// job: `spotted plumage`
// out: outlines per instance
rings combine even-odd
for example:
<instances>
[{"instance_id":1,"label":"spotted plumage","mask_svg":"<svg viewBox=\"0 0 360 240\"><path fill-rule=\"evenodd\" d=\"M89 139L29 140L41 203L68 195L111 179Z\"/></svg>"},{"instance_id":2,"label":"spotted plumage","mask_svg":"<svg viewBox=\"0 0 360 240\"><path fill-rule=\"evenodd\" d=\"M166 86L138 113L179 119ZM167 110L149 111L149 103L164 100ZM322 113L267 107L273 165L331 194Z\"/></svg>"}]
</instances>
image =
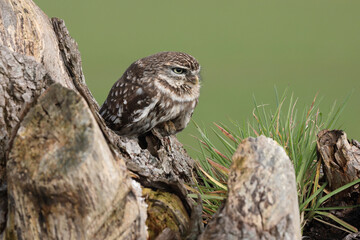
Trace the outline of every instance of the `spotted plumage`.
<instances>
[{"instance_id":1,"label":"spotted plumage","mask_svg":"<svg viewBox=\"0 0 360 240\"><path fill-rule=\"evenodd\" d=\"M130 65L123 75L112 87L106 100L100 109L100 113L109 127L115 131L120 135L129 136L138 136L147 132L155 127L164 136L174 134L184 129L188 124L194 109L198 102L199 93L200 89L199 78L200 67L196 59L186 53L176 52L162 52L141 59Z\"/></svg>"}]
</instances>

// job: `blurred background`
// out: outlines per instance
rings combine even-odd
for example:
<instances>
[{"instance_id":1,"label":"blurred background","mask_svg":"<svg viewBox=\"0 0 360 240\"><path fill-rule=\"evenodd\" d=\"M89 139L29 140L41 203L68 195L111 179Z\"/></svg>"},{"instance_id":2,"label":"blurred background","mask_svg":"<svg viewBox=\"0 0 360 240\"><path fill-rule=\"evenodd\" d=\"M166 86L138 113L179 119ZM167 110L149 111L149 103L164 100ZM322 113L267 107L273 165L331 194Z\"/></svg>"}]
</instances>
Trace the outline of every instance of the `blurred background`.
<instances>
[{"instance_id":1,"label":"blurred background","mask_svg":"<svg viewBox=\"0 0 360 240\"><path fill-rule=\"evenodd\" d=\"M337 1L333 0L305 1L256 1L252 0L240 1L219 1L215 0L191 1L146 0L130 1L61 0L63 1L35 0L39 7L50 17L58 17L64 19L72 37L77 41L82 57L84 72L88 86L101 106L111 87L131 63L140 58L162 51L183 51L196 57L202 66L202 87L199 105L196 109L192 119L208 132L214 127L213 122L222 123L231 127L230 119L242 123L252 117L254 95L259 103L265 103L275 107L275 85L280 95L285 89L299 99L297 106L301 109L308 108L317 92L321 98L320 111L326 114L335 100L341 103L352 91L352 95L339 121L350 138L360 139L360 26L360 1ZM178 137L194 158L197 154L198 143L191 135L199 136L194 124L190 124Z\"/></svg>"}]
</instances>

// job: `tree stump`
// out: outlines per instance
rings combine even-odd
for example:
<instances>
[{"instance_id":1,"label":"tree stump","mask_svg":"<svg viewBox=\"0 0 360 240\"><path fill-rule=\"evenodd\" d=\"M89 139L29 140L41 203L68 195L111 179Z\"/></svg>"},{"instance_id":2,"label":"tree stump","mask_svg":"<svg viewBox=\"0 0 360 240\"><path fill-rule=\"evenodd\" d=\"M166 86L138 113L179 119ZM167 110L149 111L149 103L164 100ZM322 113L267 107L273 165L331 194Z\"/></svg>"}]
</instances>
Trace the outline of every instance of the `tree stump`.
<instances>
[{"instance_id":1,"label":"tree stump","mask_svg":"<svg viewBox=\"0 0 360 240\"><path fill-rule=\"evenodd\" d=\"M146 239L145 216L140 213L146 210L145 204L139 204L139 193L132 186L132 180L128 176L124 160L114 158L93 116L86 103L79 94L58 84L54 84L37 100L37 104L31 108L22 121L13 142L7 163L7 175L9 200L9 214L5 238L10 239L55 239L59 238L68 239Z\"/></svg>"},{"instance_id":2,"label":"tree stump","mask_svg":"<svg viewBox=\"0 0 360 240\"><path fill-rule=\"evenodd\" d=\"M251 138L245 139L239 146L234 155L228 182L228 197L222 208L208 225L204 232L200 238L201 240L222 239L287 239L292 240L297 239L301 239L300 222L295 176L292 164L282 147L273 140L262 136L255 139Z\"/></svg>"},{"instance_id":3,"label":"tree stump","mask_svg":"<svg viewBox=\"0 0 360 240\"><path fill-rule=\"evenodd\" d=\"M360 144L357 140L348 141L347 137L345 132L340 130L323 130L318 133L317 138L317 149L319 154L319 158L322 163L323 168L324 172L326 178L329 183L329 190L334 190L340 187L357 179L359 179L360 175ZM341 198L346 195L349 191L353 191L354 189L350 190L340 193L336 197Z\"/></svg>"},{"instance_id":4,"label":"tree stump","mask_svg":"<svg viewBox=\"0 0 360 240\"><path fill-rule=\"evenodd\" d=\"M345 132L340 130L321 130L317 136L317 142L318 160L321 161L323 176L328 183L327 190L332 191L360 178L360 143L355 140L348 140ZM360 196L359 183L338 193L326 201L324 205L325 207L342 206L354 206L360 204ZM326 232L335 239L358 239L360 235L360 232L348 234L346 232L333 228L330 229L326 226L319 226L314 223L310 223L306 230L308 235L324 232ZM350 224L358 229L360 228L360 208L345 208L331 211L332 214Z\"/></svg>"},{"instance_id":5,"label":"tree stump","mask_svg":"<svg viewBox=\"0 0 360 240\"><path fill-rule=\"evenodd\" d=\"M146 213L141 192L143 187L151 187L146 193L149 197L151 191L163 191L181 201L175 203L184 210L180 213L187 217L176 223L179 230L175 235L185 235L189 227L189 217L192 213L192 201L188 197L183 181L192 182L192 171L194 164L175 136L160 139L156 135L152 136L157 143L156 149L142 149L137 140L120 137L106 127L98 112L98 105L86 85L81 66L81 58L76 43L70 36L63 21L56 18L50 19L30 0L0 0L1 9L0 22L1 34L0 45L0 130L0 236L19 238L94 238L145 239L147 234L145 225ZM84 109L77 114L64 105L61 110L52 107L51 111L39 109L40 101L57 101L47 94L58 92L65 102L78 104L70 101L80 101ZM56 120L55 116L61 116L75 116L72 120L88 119L90 129L78 126L74 123L53 122L52 129L45 120ZM36 146L44 144L50 148L61 149L56 140L66 139L73 145L56 151L59 156L50 158L47 152ZM18 144L24 133L34 131L33 138L27 138L29 146L25 147L22 152ZM180 217L171 202L159 206L176 219ZM77 141L80 136L90 138L82 149ZM168 228L160 224L152 223L157 233ZM105 149L109 149L113 160L105 154L107 161L103 159L101 153ZM102 134L106 144L94 143L93 137L98 138ZM71 162L72 172L78 174L77 178L65 171ZM96 155L90 154L92 144L99 145L94 150ZM100 185L104 180L102 196L93 196L100 193ZM36 127L33 122L45 124L47 128ZM102 171L84 167L91 165L98 167ZM67 135L73 127L74 139ZM113 180L113 190L105 188ZM26 159L17 158L18 154L26 154ZM58 85L52 87L52 83L59 83L65 90ZM43 137L38 139L34 136L41 133ZM101 177L97 183L93 176ZM140 185L130 179L130 174ZM77 159L69 160L71 154ZM123 173L126 169L130 170L129 174ZM91 121L89 115L89 110L93 117ZM44 119L38 119L39 113ZM62 167L62 161L67 165Z\"/></svg>"}]
</instances>

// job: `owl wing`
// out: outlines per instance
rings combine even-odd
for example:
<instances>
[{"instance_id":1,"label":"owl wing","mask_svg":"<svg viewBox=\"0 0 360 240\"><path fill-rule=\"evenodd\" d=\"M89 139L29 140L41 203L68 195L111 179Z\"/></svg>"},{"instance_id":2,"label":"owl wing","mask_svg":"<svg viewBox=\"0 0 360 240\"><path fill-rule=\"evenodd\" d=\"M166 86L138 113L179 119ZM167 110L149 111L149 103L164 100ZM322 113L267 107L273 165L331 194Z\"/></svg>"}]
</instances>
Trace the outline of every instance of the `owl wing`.
<instances>
[{"instance_id":1,"label":"owl wing","mask_svg":"<svg viewBox=\"0 0 360 240\"><path fill-rule=\"evenodd\" d=\"M108 126L115 131L118 131L119 134L130 135L146 130L146 123L141 124L148 115L155 107L159 101L159 97L154 88L146 84L140 84L137 82L133 82L126 78L120 78L114 85L110 91L107 99L101 108L100 113L105 120Z\"/></svg>"}]
</instances>

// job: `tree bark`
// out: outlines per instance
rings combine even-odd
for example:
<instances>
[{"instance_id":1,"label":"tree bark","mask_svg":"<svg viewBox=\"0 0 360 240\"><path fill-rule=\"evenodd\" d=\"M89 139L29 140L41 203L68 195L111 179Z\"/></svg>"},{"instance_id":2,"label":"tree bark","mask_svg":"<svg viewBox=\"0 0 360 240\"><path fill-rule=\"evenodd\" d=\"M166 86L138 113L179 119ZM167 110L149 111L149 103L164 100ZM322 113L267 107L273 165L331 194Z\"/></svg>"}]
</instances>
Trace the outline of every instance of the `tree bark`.
<instances>
[{"instance_id":1,"label":"tree bark","mask_svg":"<svg viewBox=\"0 0 360 240\"><path fill-rule=\"evenodd\" d=\"M296 185L294 172L292 164L282 147L272 140L263 136L256 138L248 138L241 143L234 155L228 182L228 197L222 208L208 225L204 232L200 238L201 240L222 239L301 239L299 210L298 205Z\"/></svg>"},{"instance_id":2,"label":"tree bark","mask_svg":"<svg viewBox=\"0 0 360 240\"><path fill-rule=\"evenodd\" d=\"M360 143L355 140L348 140L345 132L340 130L321 130L317 136L317 144L318 158L322 165L324 176L329 184L327 187L327 191L332 191L355 180L359 179L360 175ZM351 206L358 205L360 201L360 194L359 183L338 193L329 199L325 204L325 206ZM333 210L332 214L340 218L346 222L359 229L360 225L360 212L359 208L348 208L346 209ZM358 239L360 232L349 234L342 239ZM340 230L337 234L334 230L333 236L338 235L338 239L343 234Z\"/></svg>"},{"instance_id":3,"label":"tree bark","mask_svg":"<svg viewBox=\"0 0 360 240\"><path fill-rule=\"evenodd\" d=\"M77 93L58 84L54 84L37 100L37 104L31 108L22 121L12 144L7 163L7 173L9 200L9 216L5 235L6 239L146 239L145 220L146 205L140 203L141 190L137 190L131 185L137 185L128 176L125 163L122 159L115 159L85 101Z\"/></svg>"},{"instance_id":4,"label":"tree bark","mask_svg":"<svg viewBox=\"0 0 360 240\"><path fill-rule=\"evenodd\" d=\"M7 205L6 170L6 154L9 150L8 145L12 135L17 128L21 118L34 100L38 96L44 91L46 87L53 82L43 66L32 57L16 53L3 46L0 46L0 130L0 210L0 232L4 229L6 220Z\"/></svg>"},{"instance_id":5,"label":"tree bark","mask_svg":"<svg viewBox=\"0 0 360 240\"><path fill-rule=\"evenodd\" d=\"M135 185L128 176L130 175L140 183L139 188L150 187L144 196L148 201L151 192L164 191L171 198L180 199L175 202L167 202L155 208L161 208L171 216L168 221L174 221L175 235L185 235L189 227L189 217L192 212L192 201L187 197L183 181L192 182L193 162L175 136L161 138L155 133L149 136L153 149L142 149L137 140L120 137L106 127L98 112L98 105L86 85L81 66L81 58L76 43L70 36L63 21L55 18L50 20L31 0L0 0L1 9L0 22L1 34L0 99L0 181L0 232L3 236L15 238L65 238L70 237L112 239L116 236L122 239L146 239L145 226L146 212L143 208L142 199L130 185ZM102 149L92 149L96 155L82 159L86 164L79 161L84 154L90 155L91 149L86 147L76 154L76 159L69 160L73 150L80 146L74 140L72 148L61 148L50 141L51 148L57 149L58 158L46 158L46 167L40 156L28 156L24 159L16 157L22 154L41 152L41 148L31 149L47 139L72 139L67 130L73 128L77 124L68 122L62 125L58 122L51 127L43 128L38 126L36 134L43 133L43 138L27 138L30 145L22 150L16 147L23 131L27 132L36 130L32 122L46 123L45 119L52 119L63 114L78 116L74 109L53 109L49 113L55 116L47 116L45 110L36 112L44 117L39 120L34 112L38 107L37 97L54 83L58 83L73 93L68 93L58 85L44 94L59 92L68 96L80 96L86 104L81 105L85 110L80 114L90 111L97 123L96 128L90 120L93 131L99 126L113 158L110 164L125 162L130 174L121 173L125 168L105 168L98 164L90 164L98 161L103 162L101 153L105 147L97 142ZM107 178L115 181L114 190L104 189L105 198L94 197L94 193L99 193L99 185L102 181L95 182L94 176L98 176L108 184ZM71 178L62 166L53 167L63 161L75 163L71 172L78 174L78 178ZM151 226L158 232L168 228L162 224L154 222ZM45 99L50 102L56 100L47 95L42 95L39 102ZM99 138L99 134L93 135L89 132L86 136ZM74 136L81 136L81 133L74 131ZM147 212L154 213L150 205ZM130 209L135 212L132 215L126 211ZM184 209L180 214L176 207ZM26 125L21 119L28 119ZM147 228L151 235L153 228ZM5 233L3 231L7 220L7 225ZM49 135L45 138L46 128ZM64 102L72 100L64 98ZM9 165L5 169L7 159ZM38 173L41 168L40 180ZM88 115L83 118L90 119ZM77 211L71 212L70 208ZM101 216L100 220L94 220ZM45 185L50 182L51 186ZM60 207L55 204L64 205Z\"/></svg>"},{"instance_id":6,"label":"tree bark","mask_svg":"<svg viewBox=\"0 0 360 240\"><path fill-rule=\"evenodd\" d=\"M56 81L69 88L76 89L66 70L59 53L58 41L48 17L30 0L0 0L0 43L1 47L0 64L0 140L0 233L5 226L6 208L7 203L6 194L5 161L5 155L12 131L19 122L19 118L30 103L49 85L51 81Z\"/></svg>"},{"instance_id":7,"label":"tree bark","mask_svg":"<svg viewBox=\"0 0 360 240\"><path fill-rule=\"evenodd\" d=\"M317 148L320 162L321 160L326 179L329 183L329 190L334 190L359 178L360 176L360 143L355 140L350 141L348 140L345 132L340 130L321 130L317 136ZM341 199L349 193L349 191L359 191L353 188L346 191L339 193L336 197Z\"/></svg>"},{"instance_id":8,"label":"tree bark","mask_svg":"<svg viewBox=\"0 0 360 240\"><path fill-rule=\"evenodd\" d=\"M71 78L68 74L64 64L61 58L59 46L57 37L54 31L50 20L34 2L30 0L1 0L0 3L1 12L0 17L0 44L7 47L11 50L20 54L34 57L34 60L43 65L43 66L52 79L69 88L76 89Z\"/></svg>"}]
</instances>

